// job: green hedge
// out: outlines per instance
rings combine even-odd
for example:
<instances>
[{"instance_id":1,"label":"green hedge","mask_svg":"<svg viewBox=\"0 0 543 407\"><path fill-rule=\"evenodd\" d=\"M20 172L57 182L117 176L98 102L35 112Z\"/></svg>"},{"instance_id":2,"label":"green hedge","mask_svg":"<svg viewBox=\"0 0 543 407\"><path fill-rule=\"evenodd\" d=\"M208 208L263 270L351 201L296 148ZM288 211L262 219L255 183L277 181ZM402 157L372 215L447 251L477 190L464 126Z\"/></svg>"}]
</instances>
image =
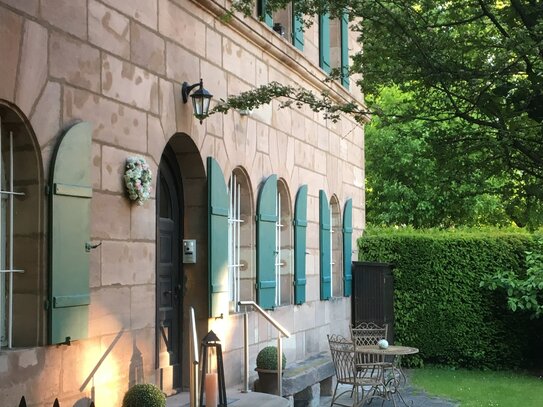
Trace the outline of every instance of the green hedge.
<instances>
[{"instance_id":1,"label":"green hedge","mask_svg":"<svg viewBox=\"0 0 543 407\"><path fill-rule=\"evenodd\" d=\"M535 355L541 347L538 343L543 335L541 320L531 320L525 315L507 311L505 293L480 288L481 279L500 270L513 270L521 275L525 269L525 252L533 246L533 237L527 234L481 233L425 231L409 231L397 232L385 230L366 234L358 240L359 261L389 262L394 264L395 327L396 343L418 347L421 351L418 356L405 359L413 365L420 365L424 362L466 367L500 368L525 367L535 360Z\"/></svg>"}]
</instances>

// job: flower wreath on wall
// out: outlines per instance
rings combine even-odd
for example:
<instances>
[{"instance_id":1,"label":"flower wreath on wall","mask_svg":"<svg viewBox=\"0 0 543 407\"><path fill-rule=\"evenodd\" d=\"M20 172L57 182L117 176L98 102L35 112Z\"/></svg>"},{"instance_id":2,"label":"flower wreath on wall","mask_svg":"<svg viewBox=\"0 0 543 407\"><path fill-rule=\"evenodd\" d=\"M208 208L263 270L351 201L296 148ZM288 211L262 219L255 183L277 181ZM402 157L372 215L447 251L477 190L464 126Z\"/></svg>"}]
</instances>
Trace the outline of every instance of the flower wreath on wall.
<instances>
[{"instance_id":1,"label":"flower wreath on wall","mask_svg":"<svg viewBox=\"0 0 543 407\"><path fill-rule=\"evenodd\" d=\"M150 198L151 189L152 173L144 158L138 157L128 157L126 161L124 180L128 195L130 200L135 201L140 205L143 205L146 200Z\"/></svg>"}]
</instances>

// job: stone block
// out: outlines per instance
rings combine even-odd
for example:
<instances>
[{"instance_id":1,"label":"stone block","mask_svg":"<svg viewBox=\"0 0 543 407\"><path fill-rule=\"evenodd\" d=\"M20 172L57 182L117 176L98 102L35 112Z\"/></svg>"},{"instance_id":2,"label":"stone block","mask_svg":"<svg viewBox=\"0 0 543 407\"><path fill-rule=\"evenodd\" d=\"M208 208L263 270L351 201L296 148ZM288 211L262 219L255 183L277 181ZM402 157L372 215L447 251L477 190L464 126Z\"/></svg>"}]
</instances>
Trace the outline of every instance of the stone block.
<instances>
[{"instance_id":1,"label":"stone block","mask_svg":"<svg viewBox=\"0 0 543 407\"><path fill-rule=\"evenodd\" d=\"M82 119L89 121L93 124L93 140L104 142L108 144L134 151L144 153L147 151L147 143L146 134L147 130L146 119L146 114L142 112L85 91L68 87L64 93L64 120Z\"/></svg>"},{"instance_id":2,"label":"stone block","mask_svg":"<svg viewBox=\"0 0 543 407\"><path fill-rule=\"evenodd\" d=\"M125 189L125 186L123 178L125 170L126 160L128 154L125 150L121 150L113 147L103 145L102 148L101 171L102 177L102 189L106 191L124 193Z\"/></svg>"},{"instance_id":3,"label":"stone block","mask_svg":"<svg viewBox=\"0 0 543 407\"><path fill-rule=\"evenodd\" d=\"M39 0L27 0L23 1L19 0L2 0L2 2L12 7L24 12L32 15L37 16L39 9Z\"/></svg>"},{"instance_id":4,"label":"stone block","mask_svg":"<svg viewBox=\"0 0 543 407\"><path fill-rule=\"evenodd\" d=\"M91 237L94 239L128 239L130 236L130 203L126 197L119 195L102 194L95 191L91 203Z\"/></svg>"},{"instance_id":5,"label":"stone block","mask_svg":"<svg viewBox=\"0 0 543 407\"><path fill-rule=\"evenodd\" d=\"M201 57L205 57L206 49L206 26L202 20L196 18L183 9L168 0L159 0L159 29L160 33Z\"/></svg>"},{"instance_id":6,"label":"stone block","mask_svg":"<svg viewBox=\"0 0 543 407\"><path fill-rule=\"evenodd\" d=\"M320 395L323 396L332 396L336 385L337 379L335 375L325 379L320 382Z\"/></svg>"},{"instance_id":7,"label":"stone block","mask_svg":"<svg viewBox=\"0 0 543 407\"><path fill-rule=\"evenodd\" d=\"M27 19L25 23L25 30L21 53L21 60L19 69L18 82L16 93L16 102L21 110L28 116L36 100L44 87L47 77L48 72L47 65L47 43L48 37L47 30L42 26Z\"/></svg>"},{"instance_id":8,"label":"stone block","mask_svg":"<svg viewBox=\"0 0 543 407\"><path fill-rule=\"evenodd\" d=\"M104 3L131 17L145 25L157 30L157 0L132 0L128 2L125 0L103 0Z\"/></svg>"},{"instance_id":9,"label":"stone block","mask_svg":"<svg viewBox=\"0 0 543 407\"><path fill-rule=\"evenodd\" d=\"M222 35L209 27L206 27L206 59L215 64L222 67Z\"/></svg>"},{"instance_id":10,"label":"stone block","mask_svg":"<svg viewBox=\"0 0 543 407\"><path fill-rule=\"evenodd\" d=\"M22 33L23 19L14 13L0 6L0 54L2 57L2 62L0 65L0 97L14 102L14 96L17 72L19 60L19 52Z\"/></svg>"},{"instance_id":11,"label":"stone block","mask_svg":"<svg viewBox=\"0 0 543 407\"><path fill-rule=\"evenodd\" d=\"M149 240L154 241L156 233L156 210L155 205L156 201L153 199L149 199L142 205L132 205L131 210L131 228L130 235L132 239L139 240Z\"/></svg>"},{"instance_id":12,"label":"stone block","mask_svg":"<svg viewBox=\"0 0 543 407\"><path fill-rule=\"evenodd\" d=\"M156 76L134 65L116 58L110 55L103 54L102 59L102 90L105 95L141 109L158 113L158 81Z\"/></svg>"},{"instance_id":13,"label":"stone block","mask_svg":"<svg viewBox=\"0 0 543 407\"><path fill-rule=\"evenodd\" d=\"M43 147L55 141L60 130L61 100L61 88L59 84L54 82L48 82L36 105L33 114L29 118L35 132L39 145ZM48 168L49 160L43 159L44 168Z\"/></svg>"},{"instance_id":14,"label":"stone block","mask_svg":"<svg viewBox=\"0 0 543 407\"><path fill-rule=\"evenodd\" d=\"M91 303L89 307L89 337L95 337L108 334L116 334L130 325L130 287L111 286L113 287L104 287L91 289Z\"/></svg>"},{"instance_id":15,"label":"stone block","mask_svg":"<svg viewBox=\"0 0 543 407\"><path fill-rule=\"evenodd\" d=\"M189 85L197 82L201 76L199 59L185 49L172 42L168 41L166 44L166 76L181 84L186 81ZM191 108L187 104L185 108Z\"/></svg>"},{"instance_id":16,"label":"stone block","mask_svg":"<svg viewBox=\"0 0 543 407\"><path fill-rule=\"evenodd\" d=\"M89 40L97 46L106 50L125 59L130 59L130 23L128 18L114 10L94 0L90 0L88 8L89 12Z\"/></svg>"},{"instance_id":17,"label":"stone block","mask_svg":"<svg viewBox=\"0 0 543 407\"><path fill-rule=\"evenodd\" d=\"M71 84L88 89L95 92L100 92L100 52L96 49L82 42L55 32L50 35L49 48L49 54L50 72L51 76L62 79Z\"/></svg>"},{"instance_id":18,"label":"stone block","mask_svg":"<svg viewBox=\"0 0 543 407\"><path fill-rule=\"evenodd\" d=\"M319 407L320 399L320 386L317 382L317 384L310 386L294 395L294 407Z\"/></svg>"},{"instance_id":19,"label":"stone block","mask_svg":"<svg viewBox=\"0 0 543 407\"><path fill-rule=\"evenodd\" d=\"M252 85L256 84L256 59L254 55L249 53L242 47L228 38L223 38L223 68L238 77L243 79L246 82Z\"/></svg>"},{"instance_id":20,"label":"stone block","mask_svg":"<svg viewBox=\"0 0 543 407\"><path fill-rule=\"evenodd\" d=\"M155 324L155 310L156 306L155 299L155 284L143 285L135 286L131 288L131 329L139 329L149 327L153 327Z\"/></svg>"},{"instance_id":21,"label":"stone block","mask_svg":"<svg viewBox=\"0 0 543 407\"><path fill-rule=\"evenodd\" d=\"M104 241L102 247L102 286L119 284L124 286L138 284L154 284L155 280L155 243L131 242Z\"/></svg>"},{"instance_id":22,"label":"stone block","mask_svg":"<svg viewBox=\"0 0 543 407\"><path fill-rule=\"evenodd\" d=\"M165 43L163 39L143 26L133 22L131 25L131 57L132 61L139 65L142 65L151 71L163 74L165 71Z\"/></svg>"},{"instance_id":23,"label":"stone block","mask_svg":"<svg viewBox=\"0 0 543 407\"><path fill-rule=\"evenodd\" d=\"M43 18L53 25L80 38L85 39L87 38L87 0L41 0L41 14Z\"/></svg>"},{"instance_id":24,"label":"stone block","mask_svg":"<svg viewBox=\"0 0 543 407\"><path fill-rule=\"evenodd\" d=\"M173 83L159 78L159 106L161 125L164 133L166 143L177 130L174 88Z\"/></svg>"}]
</instances>

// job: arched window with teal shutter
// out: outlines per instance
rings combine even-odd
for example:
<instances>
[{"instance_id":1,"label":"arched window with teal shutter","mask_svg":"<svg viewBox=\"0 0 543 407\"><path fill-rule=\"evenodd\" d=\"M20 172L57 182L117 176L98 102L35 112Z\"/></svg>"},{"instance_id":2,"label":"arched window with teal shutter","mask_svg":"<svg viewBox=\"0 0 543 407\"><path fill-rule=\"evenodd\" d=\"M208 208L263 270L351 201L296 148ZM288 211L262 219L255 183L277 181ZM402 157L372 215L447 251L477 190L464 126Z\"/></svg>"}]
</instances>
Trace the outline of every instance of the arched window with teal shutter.
<instances>
[{"instance_id":1,"label":"arched window with teal shutter","mask_svg":"<svg viewBox=\"0 0 543 407\"><path fill-rule=\"evenodd\" d=\"M330 21L329 14L319 15L319 65L328 75L331 71L330 52Z\"/></svg>"},{"instance_id":2,"label":"arched window with teal shutter","mask_svg":"<svg viewBox=\"0 0 543 407\"><path fill-rule=\"evenodd\" d=\"M343 257L344 263L343 267L344 281L344 296L350 296L352 291L352 199L348 199L345 204L344 208L343 223Z\"/></svg>"},{"instance_id":3,"label":"arched window with teal shutter","mask_svg":"<svg viewBox=\"0 0 543 407\"><path fill-rule=\"evenodd\" d=\"M81 122L71 127L61 138L55 149L51 163L50 176L50 261L49 344L68 343L73 340L86 338L88 334L88 307L90 303L89 278L90 228L90 204L92 196L91 155L92 125L86 122Z\"/></svg>"},{"instance_id":4,"label":"arched window with teal shutter","mask_svg":"<svg viewBox=\"0 0 543 407\"><path fill-rule=\"evenodd\" d=\"M223 315L228 315L229 305L228 276L228 213L229 199L227 186L221 169L216 160L208 156L207 161L208 187L208 273L209 285L208 290L209 312L209 317L217 317Z\"/></svg>"},{"instance_id":5,"label":"arched window with teal shutter","mask_svg":"<svg viewBox=\"0 0 543 407\"><path fill-rule=\"evenodd\" d=\"M265 309L273 309L275 306L275 289L276 285L275 276L276 244L277 201L277 175L271 175L265 181L260 190L257 203L256 225L257 241L257 300L259 305Z\"/></svg>"},{"instance_id":6,"label":"arched window with teal shutter","mask_svg":"<svg viewBox=\"0 0 543 407\"><path fill-rule=\"evenodd\" d=\"M320 296L321 300L328 300L331 296L331 238L330 234L331 228L330 210L327 196L324 190L319 190L319 235L320 257Z\"/></svg>"},{"instance_id":7,"label":"arched window with teal shutter","mask_svg":"<svg viewBox=\"0 0 543 407\"><path fill-rule=\"evenodd\" d=\"M295 211L293 223L294 225L294 276L295 304L304 304L306 297L305 293L306 287L306 240L307 218L307 185L302 185L298 191L295 204Z\"/></svg>"}]
</instances>

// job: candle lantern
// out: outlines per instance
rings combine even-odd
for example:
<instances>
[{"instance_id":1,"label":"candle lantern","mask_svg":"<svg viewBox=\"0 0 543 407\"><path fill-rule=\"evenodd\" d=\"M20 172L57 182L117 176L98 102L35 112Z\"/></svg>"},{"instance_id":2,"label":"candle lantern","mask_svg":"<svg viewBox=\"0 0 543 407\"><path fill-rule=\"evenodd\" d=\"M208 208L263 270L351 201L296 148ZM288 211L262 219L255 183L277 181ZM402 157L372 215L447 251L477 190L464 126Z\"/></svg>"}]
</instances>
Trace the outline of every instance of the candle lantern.
<instances>
[{"instance_id":1,"label":"candle lantern","mask_svg":"<svg viewBox=\"0 0 543 407\"><path fill-rule=\"evenodd\" d=\"M222 354L222 347L219 339L213 331L210 331L203 339L201 343L200 359L201 361L201 372L200 407L227 407L226 390L225 386L224 369ZM206 396L206 403L203 405L204 391Z\"/></svg>"}]
</instances>

